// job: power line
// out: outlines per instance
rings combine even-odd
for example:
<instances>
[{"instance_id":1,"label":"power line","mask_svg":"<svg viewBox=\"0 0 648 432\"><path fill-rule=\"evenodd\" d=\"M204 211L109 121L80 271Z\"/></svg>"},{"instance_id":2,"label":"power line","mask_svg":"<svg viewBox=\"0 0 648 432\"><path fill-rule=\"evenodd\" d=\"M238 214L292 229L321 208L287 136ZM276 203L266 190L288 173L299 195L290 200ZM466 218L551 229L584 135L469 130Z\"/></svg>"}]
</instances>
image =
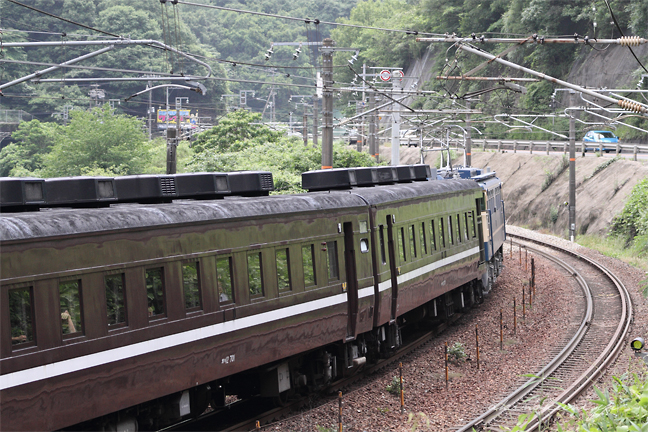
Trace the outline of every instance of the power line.
<instances>
[{"instance_id":1,"label":"power line","mask_svg":"<svg viewBox=\"0 0 648 432\"><path fill-rule=\"evenodd\" d=\"M364 29L403 33L414 35L438 35L440 34L432 33L420 32L413 30L390 29L377 27L331 22L324 21L317 19L292 17L274 14L237 9L219 6L210 5L188 2L182 1L178 1L177 4L184 4L192 6L202 7L215 9L233 12L264 16L274 18L305 22L306 24L313 23L317 25L322 24Z\"/></svg>"},{"instance_id":2,"label":"power line","mask_svg":"<svg viewBox=\"0 0 648 432\"><path fill-rule=\"evenodd\" d=\"M71 20L66 19L61 17L25 4L19 2L15 0L6 0L15 4L43 14L66 22L82 27L87 29L105 34L117 38L121 38L121 36L88 26Z\"/></svg>"},{"instance_id":3,"label":"power line","mask_svg":"<svg viewBox=\"0 0 648 432\"><path fill-rule=\"evenodd\" d=\"M608 1L609 0L604 0L608 8L612 18L616 26L622 37L624 37L624 34L620 27L614 14ZM648 73L648 69L641 63L637 56L630 46L628 44L628 47L634 57L641 67Z\"/></svg>"}]
</instances>

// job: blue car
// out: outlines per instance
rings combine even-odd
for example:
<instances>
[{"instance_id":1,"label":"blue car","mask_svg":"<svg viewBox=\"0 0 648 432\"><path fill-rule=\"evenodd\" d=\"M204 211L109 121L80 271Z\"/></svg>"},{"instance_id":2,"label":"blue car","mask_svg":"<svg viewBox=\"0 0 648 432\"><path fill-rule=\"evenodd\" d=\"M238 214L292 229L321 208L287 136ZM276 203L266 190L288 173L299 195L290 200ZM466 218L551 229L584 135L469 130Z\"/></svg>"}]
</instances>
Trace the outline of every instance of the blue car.
<instances>
[{"instance_id":1,"label":"blue car","mask_svg":"<svg viewBox=\"0 0 648 432\"><path fill-rule=\"evenodd\" d=\"M582 141L587 145L587 143L596 143L597 145L593 147L585 147L584 151L586 152L590 150L593 151L597 151L602 146L602 150L608 153L611 151L616 150L616 146L612 147L611 144L617 144L619 141L618 137L609 131L590 131L583 137Z\"/></svg>"}]
</instances>

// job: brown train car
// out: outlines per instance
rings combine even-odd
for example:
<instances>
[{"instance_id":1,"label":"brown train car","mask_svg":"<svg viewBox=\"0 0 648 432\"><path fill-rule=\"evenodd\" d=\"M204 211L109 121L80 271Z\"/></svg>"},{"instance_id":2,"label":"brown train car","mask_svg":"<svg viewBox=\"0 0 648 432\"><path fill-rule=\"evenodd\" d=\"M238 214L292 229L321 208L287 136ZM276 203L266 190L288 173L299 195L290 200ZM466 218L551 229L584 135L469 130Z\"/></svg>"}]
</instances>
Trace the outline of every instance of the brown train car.
<instances>
[{"instance_id":1,"label":"brown train car","mask_svg":"<svg viewBox=\"0 0 648 432\"><path fill-rule=\"evenodd\" d=\"M55 430L90 421L88 427L116 430L149 429L202 413L209 403L220 406L231 393L240 397L256 394L281 399L301 389L320 387L401 344L400 327L424 316L445 317L475 301L481 294L480 280L485 264L480 261L479 188L472 180L448 180L292 195L151 204L121 204L99 209L54 209L28 213L0 214L1 270L0 426L2 430Z\"/></svg>"}]
</instances>

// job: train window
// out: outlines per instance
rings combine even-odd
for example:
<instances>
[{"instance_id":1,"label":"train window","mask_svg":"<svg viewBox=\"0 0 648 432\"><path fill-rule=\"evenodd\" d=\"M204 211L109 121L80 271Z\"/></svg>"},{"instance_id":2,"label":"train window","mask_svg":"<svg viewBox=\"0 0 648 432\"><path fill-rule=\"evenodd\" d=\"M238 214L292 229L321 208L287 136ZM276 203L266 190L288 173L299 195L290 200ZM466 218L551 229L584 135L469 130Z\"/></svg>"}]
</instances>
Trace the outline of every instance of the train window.
<instances>
[{"instance_id":1,"label":"train window","mask_svg":"<svg viewBox=\"0 0 648 432\"><path fill-rule=\"evenodd\" d=\"M232 265L232 261L231 257L221 257L216 260L217 272L217 281L219 301L222 304L230 303L235 301L232 288L232 273L231 269Z\"/></svg>"},{"instance_id":2,"label":"train window","mask_svg":"<svg viewBox=\"0 0 648 432\"><path fill-rule=\"evenodd\" d=\"M77 335L83 333L82 322L81 291L81 280L72 280L59 283L59 295L62 333L65 335Z\"/></svg>"},{"instance_id":3,"label":"train window","mask_svg":"<svg viewBox=\"0 0 648 432\"><path fill-rule=\"evenodd\" d=\"M362 238L360 241L360 249L362 253L367 253L369 250L369 242L367 238Z\"/></svg>"},{"instance_id":4,"label":"train window","mask_svg":"<svg viewBox=\"0 0 648 432\"><path fill-rule=\"evenodd\" d=\"M146 269L146 285L148 301L148 316L151 318L160 318L164 317L166 313L165 306L164 279L163 274L163 268Z\"/></svg>"},{"instance_id":5,"label":"train window","mask_svg":"<svg viewBox=\"0 0 648 432\"><path fill-rule=\"evenodd\" d=\"M367 221L363 220L362 220L360 221L359 222L359 227L360 233L367 233L368 231L368 225Z\"/></svg>"},{"instance_id":6,"label":"train window","mask_svg":"<svg viewBox=\"0 0 648 432\"><path fill-rule=\"evenodd\" d=\"M468 212L465 212L464 215L464 219L465 225L464 223L465 229L464 233L465 239L466 240L470 239L469 238L469 227L468 216Z\"/></svg>"},{"instance_id":7,"label":"train window","mask_svg":"<svg viewBox=\"0 0 648 432\"><path fill-rule=\"evenodd\" d=\"M474 215L474 211L472 211L468 213L469 226L470 228L472 237L475 238L476 236L475 220Z\"/></svg>"},{"instance_id":8,"label":"train window","mask_svg":"<svg viewBox=\"0 0 648 432\"><path fill-rule=\"evenodd\" d=\"M398 242L399 246L400 262L404 262L406 261L406 257L405 250L406 250L405 246L405 242L404 227L401 227L399 231L399 240Z\"/></svg>"},{"instance_id":9,"label":"train window","mask_svg":"<svg viewBox=\"0 0 648 432\"><path fill-rule=\"evenodd\" d=\"M422 255L426 255L427 253L427 246L426 237L425 222L421 222L420 241L421 247L421 251Z\"/></svg>"},{"instance_id":10,"label":"train window","mask_svg":"<svg viewBox=\"0 0 648 432\"><path fill-rule=\"evenodd\" d=\"M452 216L448 216L448 227L447 231L448 239L448 243L449 245L453 245L454 244L453 231L453 227Z\"/></svg>"},{"instance_id":11,"label":"train window","mask_svg":"<svg viewBox=\"0 0 648 432\"><path fill-rule=\"evenodd\" d=\"M444 227L443 218L439 218L439 247L442 249L446 247L445 232Z\"/></svg>"},{"instance_id":12,"label":"train window","mask_svg":"<svg viewBox=\"0 0 648 432\"><path fill-rule=\"evenodd\" d=\"M104 278L105 285L106 299L107 322L109 327L118 326L122 325L126 323L126 309L124 289L124 273L108 275Z\"/></svg>"},{"instance_id":13,"label":"train window","mask_svg":"<svg viewBox=\"0 0 648 432\"><path fill-rule=\"evenodd\" d=\"M410 255L414 260L417 256L416 243L416 240L415 225L410 225L409 229L410 247Z\"/></svg>"},{"instance_id":14,"label":"train window","mask_svg":"<svg viewBox=\"0 0 648 432\"><path fill-rule=\"evenodd\" d=\"M457 243L460 243L462 240L461 219L459 214L458 213L456 216L456 239Z\"/></svg>"},{"instance_id":15,"label":"train window","mask_svg":"<svg viewBox=\"0 0 648 432\"><path fill-rule=\"evenodd\" d=\"M339 280L339 269L338 258L337 241L330 241L326 243L328 267L329 280Z\"/></svg>"},{"instance_id":16,"label":"train window","mask_svg":"<svg viewBox=\"0 0 648 432\"><path fill-rule=\"evenodd\" d=\"M435 227L434 220L431 220L430 225L431 248L431 251L436 251L437 248L436 243Z\"/></svg>"},{"instance_id":17,"label":"train window","mask_svg":"<svg viewBox=\"0 0 648 432\"><path fill-rule=\"evenodd\" d=\"M33 312L33 300L32 287L24 288L9 290L9 305L11 332L11 341L12 345L17 345L17 348L32 345L34 341Z\"/></svg>"},{"instance_id":18,"label":"train window","mask_svg":"<svg viewBox=\"0 0 648 432\"><path fill-rule=\"evenodd\" d=\"M185 301L185 311L198 310L201 308L201 298L199 276L199 263L197 262L182 264L183 286Z\"/></svg>"},{"instance_id":19,"label":"train window","mask_svg":"<svg viewBox=\"0 0 648 432\"><path fill-rule=\"evenodd\" d=\"M248 277L250 297L253 298L260 297L264 295L263 286L262 259L261 252L249 253L247 257L248 271Z\"/></svg>"},{"instance_id":20,"label":"train window","mask_svg":"<svg viewBox=\"0 0 648 432\"><path fill-rule=\"evenodd\" d=\"M290 268L289 259L289 248L282 248L275 251L276 265L277 271L277 275L278 291L287 291L291 290Z\"/></svg>"},{"instance_id":21,"label":"train window","mask_svg":"<svg viewBox=\"0 0 648 432\"><path fill-rule=\"evenodd\" d=\"M307 287L316 285L315 258L314 247L313 243L308 245L303 245L302 248L303 270L304 272L304 285Z\"/></svg>"},{"instance_id":22,"label":"train window","mask_svg":"<svg viewBox=\"0 0 648 432\"><path fill-rule=\"evenodd\" d=\"M386 266L386 258L385 247L384 230L384 226L380 224L379 229L379 235L380 247L382 264Z\"/></svg>"}]
</instances>

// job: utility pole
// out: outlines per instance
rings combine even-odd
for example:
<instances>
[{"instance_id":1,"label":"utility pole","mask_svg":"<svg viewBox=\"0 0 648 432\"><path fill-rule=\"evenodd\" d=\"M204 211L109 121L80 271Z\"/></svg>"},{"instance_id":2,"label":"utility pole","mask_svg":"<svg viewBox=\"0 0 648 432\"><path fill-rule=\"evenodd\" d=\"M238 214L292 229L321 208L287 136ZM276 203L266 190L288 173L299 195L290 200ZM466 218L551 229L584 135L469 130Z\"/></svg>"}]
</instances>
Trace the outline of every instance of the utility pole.
<instances>
[{"instance_id":1,"label":"utility pole","mask_svg":"<svg viewBox=\"0 0 648 432\"><path fill-rule=\"evenodd\" d=\"M306 105L304 105L304 110L302 128L304 146L307 146L308 142L308 138L307 125L308 127L307 120Z\"/></svg>"},{"instance_id":2,"label":"utility pole","mask_svg":"<svg viewBox=\"0 0 648 432\"><path fill-rule=\"evenodd\" d=\"M151 120L152 112L152 93L153 92L149 91L148 104L148 130L149 140L153 139L152 138L152 118ZM151 87L151 81L148 81L147 89Z\"/></svg>"},{"instance_id":3,"label":"utility pole","mask_svg":"<svg viewBox=\"0 0 648 432\"><path fill-rule=\"evenodd\" d=\"M575 139L575 113L571 113L569 127L569 226L570 240L574 243L576 235L576 199L575 186L576 182L575 177L575 154L576 150ZM571 107L575 107L575 102L576 92L573 90L569 90L570 96L569 101Z\"/></svg>"},{"instance_id":4,"label":"utility pole","mask_svg":"<svg viewBox=\"0 0 648 432\"><path fill-rule=\"evenodd\" d=\"M313 134L312 132L313 138L313 146L316 148L318 145L318 109L319 99L316 93L313 97Z\"/></svg>"},{"instance_id":5,"label":"utility pole","mask_svg":"<svg viewBox=\"0 0 648 432\"><path fill-rule=\"evenodd\" d=\"M322 157L321 161L322 169L331 169L333 165L333 93L331 89L333 82L333 61L334 41L329 38L325 38L321 49L322 53L323 87L323 120L324 124L323 129Z\"/></svg>"},{"instance_id":6,"label":"utility pole","mask_svg":"<svg viewBox=\"0 0 648 432\"><path fill-rule=\"evenodd\" d=\"M391 145L391 165L394 166L399 165L400 161L400 122L401 124L400 105L398 104L393 104L392 124ZM400 80L396 77L392 77L392 83L394 94L395 94L397 90L400 90L401 84Z\"/></svg>"},{"instance_id":7,"label":"utility pole","mask_svg":"<svg viewBox=\"0 0 648 432\"><path fill-rule=\"evenodd\" d=\"M369 132L368 136L369 146L369 152L371 156L376 158L376 162L378 162L378 147L376 137L376 124L377 116L375 111L371 111L375 108L375 96L373 92L369 92L369 103L368 108L371 112L368 119L369 123Z\"/></svg>"},{"instance_id":8,"label":"utility pole","mask_svg":"<svg viewBox=\"0 0 648 432\"><path fill-rule=\"evenodd\" d=\"M466 164L469 168L472 164L471 159L471 149L472 145L471 132L471 116L470 112L471 108L471 100L466 100L467 104L466 125L466 129L465 152L465 156Z\"/></svg>"}]
</instances>

